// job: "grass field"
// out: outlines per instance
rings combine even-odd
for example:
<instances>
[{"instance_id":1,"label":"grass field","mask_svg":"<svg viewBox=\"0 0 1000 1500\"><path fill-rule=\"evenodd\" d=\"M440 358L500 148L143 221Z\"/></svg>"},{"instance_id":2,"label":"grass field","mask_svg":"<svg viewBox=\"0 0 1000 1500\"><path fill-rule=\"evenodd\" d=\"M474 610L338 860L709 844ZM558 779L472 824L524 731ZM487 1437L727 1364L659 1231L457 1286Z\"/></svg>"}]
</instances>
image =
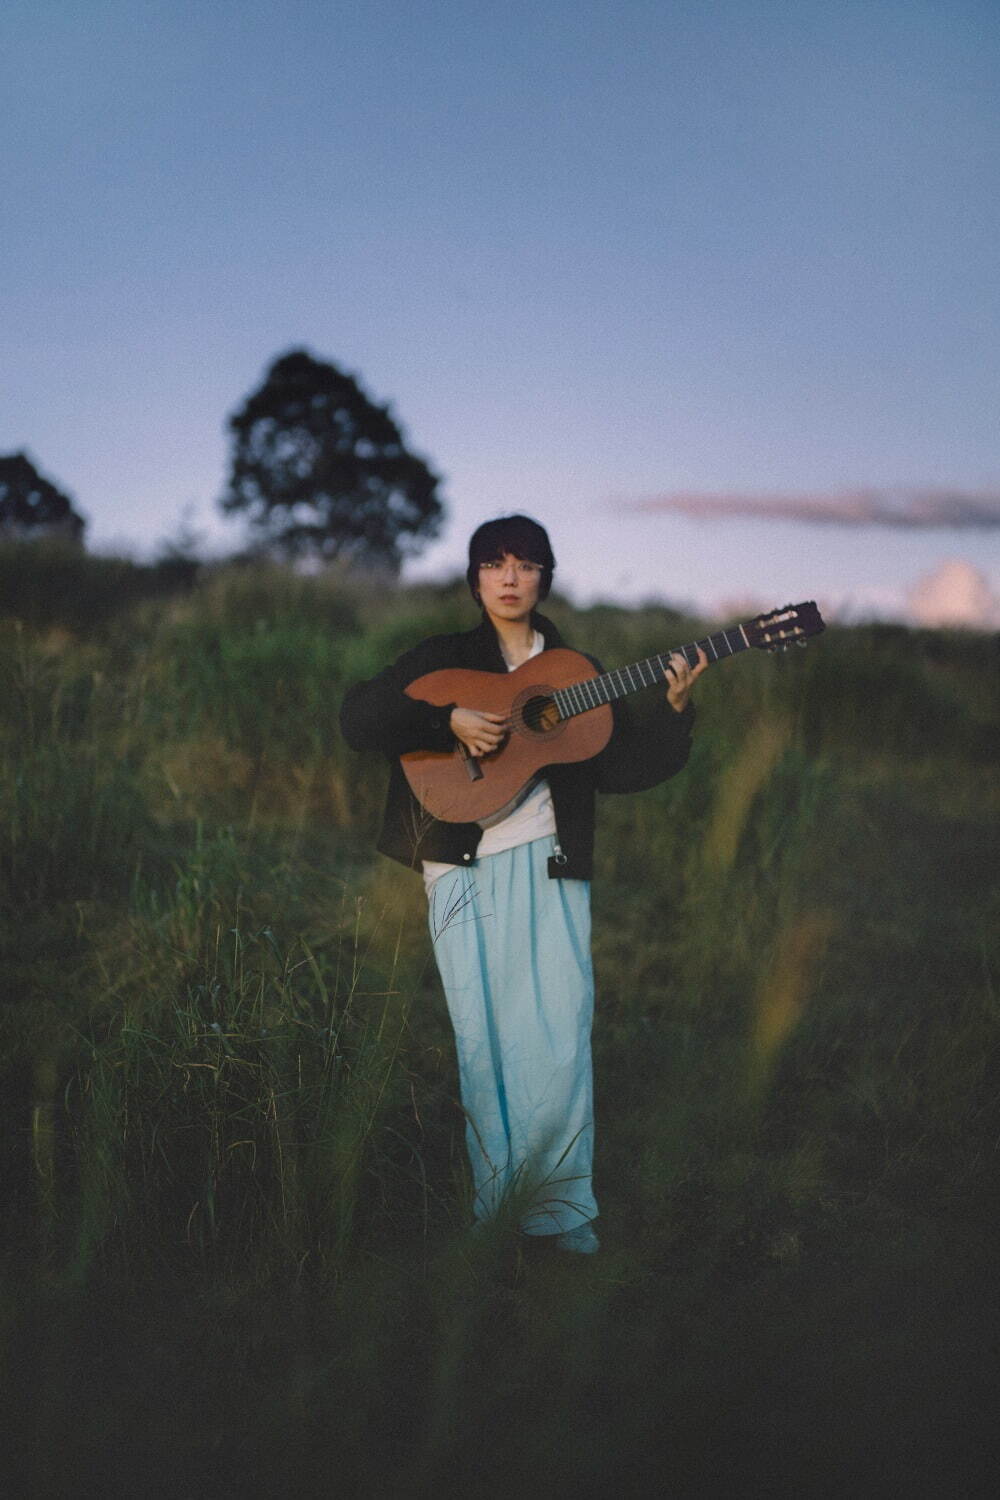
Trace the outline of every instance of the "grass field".
<instances>
[{"instance_id":1,"label":"grass field","mask_svg":"<svg viewBox=\"0 0 1000 1500\"><path fill-rule=\"evenodd\" d=\"M194 585L0 548L0 610L0 1016L4 1459L10 1495L427 1495L970 1496L995 1492L1000 1106L996 851L1000 808L996 642L982 636L875 627L830 630L807 651L721 663L699 682L695 749L683 775L647 794L602 801L595 882L597 1186L603 1249L594 1259L563 1256L505 1234L470 1244L468 1184L451 1036L426 937L421 881L371 854L386 770L348 751L335 727L342 690L424 635L475 623L463 588L366 591L357 580L230 567ZM656 608L575 610L555 599L549 611L574 645L615 666L693 638L705 625Z\"/></svg>"}]
</instances>

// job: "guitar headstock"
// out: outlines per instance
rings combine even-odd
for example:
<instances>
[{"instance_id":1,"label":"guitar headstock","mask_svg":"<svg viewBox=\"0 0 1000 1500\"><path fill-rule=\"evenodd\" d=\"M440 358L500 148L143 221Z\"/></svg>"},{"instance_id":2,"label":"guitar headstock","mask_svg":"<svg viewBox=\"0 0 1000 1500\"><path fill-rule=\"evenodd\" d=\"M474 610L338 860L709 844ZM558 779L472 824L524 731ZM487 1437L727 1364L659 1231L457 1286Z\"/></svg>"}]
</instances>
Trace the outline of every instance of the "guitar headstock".
<instances>
[{"instance_id":1,"label":"guitar headstock","mask_svg":"<svg viewBox=\"0 0 1000 1500\"><path fill-rule=\"evenodd\" d=\"M756 617L753 621L745 622L743 627L750 645L773 652L787 649L794 644L805 647L808 637L821 633L826 627L814 600L792 605L788 605Z\"/></svg>"}]
</instances>

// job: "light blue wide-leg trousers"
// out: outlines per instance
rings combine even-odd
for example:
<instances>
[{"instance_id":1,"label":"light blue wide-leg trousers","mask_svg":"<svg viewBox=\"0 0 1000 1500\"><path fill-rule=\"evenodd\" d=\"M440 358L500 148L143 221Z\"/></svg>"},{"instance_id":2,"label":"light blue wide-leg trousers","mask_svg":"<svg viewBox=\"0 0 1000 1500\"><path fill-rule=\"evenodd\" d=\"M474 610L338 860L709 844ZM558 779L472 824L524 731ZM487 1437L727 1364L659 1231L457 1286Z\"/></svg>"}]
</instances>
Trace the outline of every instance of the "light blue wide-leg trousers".
<instances>
[{"instance_id":1,"label":"light blue wide-leg trousers","mask_svg":"<svg viewBox=\"0 0 1000 1500\"><path fill-rule=\"evenodd\" d=\"M429 924L456 1040L462 1104L467 1120L466 1137L476 1192L476 1219L493 1219L507 1202L516 1207L523 1231L539 1235L561 1233L596 1217L598 1211L592 1190L593 1094L590 1038L594 1004L589 881L549 879L546 863L555 846L552 836L483 858L468 868L445 873L430 887Z\"/></svg>"}]
</instances>

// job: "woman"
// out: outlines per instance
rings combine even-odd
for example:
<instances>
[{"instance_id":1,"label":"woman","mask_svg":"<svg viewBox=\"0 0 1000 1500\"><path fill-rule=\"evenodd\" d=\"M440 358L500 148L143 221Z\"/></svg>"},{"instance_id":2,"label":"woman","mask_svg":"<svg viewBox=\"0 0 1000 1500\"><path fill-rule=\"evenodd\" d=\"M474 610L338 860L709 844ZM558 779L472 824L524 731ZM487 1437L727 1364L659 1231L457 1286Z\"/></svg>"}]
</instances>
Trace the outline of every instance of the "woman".
<instances>
[{"instance_id":1,"label":"woman","mask_svg":"<svg viewBox=\"0 0 1000 1500\"><path fill-rule=\"evenodd\" d=\"M353 749L382 751L393 763L379 850L409 867L422 869L428 895L431 936L455 1034L467 1141L476 1190L475 1215L481 1223L512 1207L527 1235L554 1235L558 1248L591 1254L600 1246L592 1225L598 1211L592 1188L593 1121L590 1040L593 1000L589 905L596 792L638 791L655 785L683 768L688 755L692 722L691 685L707 664L703 652L693 669L679 653L670 658L667 697L654 720L639 727L623 703L614 704L614 731L606 748L592 760L546 767L514 810L488 826L437 821L421 808L410 791L397 757L412 750L448 750L459 739L474 758L495 752L505 737L502 716L459 704L443 708L406 696L408 684L442 667L508 672L540 652L566 643L535 606L550 593L555 561L545 528L524 515L484 522L470 538L467 580L483 616L478 628L427 639L374 678L349 689L340 714L343 734Z\"/></svg>"}]
</instances>

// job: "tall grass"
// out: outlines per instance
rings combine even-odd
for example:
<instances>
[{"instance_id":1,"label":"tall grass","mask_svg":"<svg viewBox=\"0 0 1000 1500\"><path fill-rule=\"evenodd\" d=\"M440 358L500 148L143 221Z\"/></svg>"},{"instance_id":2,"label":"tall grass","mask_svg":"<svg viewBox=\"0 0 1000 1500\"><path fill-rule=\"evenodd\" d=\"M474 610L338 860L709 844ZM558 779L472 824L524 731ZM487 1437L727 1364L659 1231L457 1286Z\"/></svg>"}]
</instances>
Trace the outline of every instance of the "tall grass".
<instances>
[{"instance_id":1,"label":"tall grass","mask_svg":"<svg viewBox=\"0 0 1000 1500\"><path fill-rule=\"evenodd\" d=\"M0 1060L6 1221L0 1265L19 1302L0 1300L12 1350L40 1373L12 1398L11 1413L40 1411L87 1442L50 1327L53 1316L75 1349L133 1340L185 1414L185 1433L147 1401L145 1455L194 1443L191 1471L172 1470L176 1493L217 1453L266 1492L320 1493L333 1447L346 1485L398 1493L552 1488L653 1491L652 1428L669 1436L677 1486L705 1484L704 1452L729 1442L744 1459L761 1433L801 1469L807 1430L837 1466L831 1413L849 1386L872 1405L923 1358L916 1396L949 1404L931 1346L901 1308L877 1361L865 1341L869 1304L891 1305L891 1286L917 1284L931 1337L976 1391L974 1319L956 1325L947 1306L987 1305L986 1244L996 1202L998 1113L996 677L986 638L880 629L831 630L806 653L724 663L701 679L692 761L681 776L641 796L601 801L595 883L597 1178L605 1251L587 1266L508 1241L467 1242L468 1183L450 1030L430 965L420 880L371 855L386 771L341 743L335 718L344 687L422 635L470 621L462 586L367 593L350 579L244 568L208 576L196 590L61 624L29 616L0 624ZM704 626L660 609L574 611L556 598L551 607L570 640L614 666L694 637ZM217 1414L195 1402L203 1364L230 1393ZM854 1465L842 1494L871 1481L844 1419L839 1430ZM76 1287L101 1309L92 1328L67 1289ZM97 1385L125 1400L126 1381L107 1368Z\"/></svg>"},{"instance_id":2,"label":"tall grass","mask_svg":"<svg viewBox=\"0 0 1000 1500\"><path fill-rule=\"evenodd\" d=\"M338 1271L346 1262L359 1209L360 1184L397 1083L396 1064L406 1020L405 1000L391 988L376 998L358 991L356 971L341 990L330 988L318 958L304 941L285 951L270 928L245 930L237 912L219 918L198 949L186 951L182 983L123 994L121 1016L84 1058L74 1083L81 1093L76 1113L82 1179L76 1265L82 1269L97 1250L177 1270L191 1261L216 1276L252 1286L274 1275ZM166 965L176 950L176 925L203 921L202 913L182 909L169 913L150 956Z\"/></svg>"}]
</instances>

